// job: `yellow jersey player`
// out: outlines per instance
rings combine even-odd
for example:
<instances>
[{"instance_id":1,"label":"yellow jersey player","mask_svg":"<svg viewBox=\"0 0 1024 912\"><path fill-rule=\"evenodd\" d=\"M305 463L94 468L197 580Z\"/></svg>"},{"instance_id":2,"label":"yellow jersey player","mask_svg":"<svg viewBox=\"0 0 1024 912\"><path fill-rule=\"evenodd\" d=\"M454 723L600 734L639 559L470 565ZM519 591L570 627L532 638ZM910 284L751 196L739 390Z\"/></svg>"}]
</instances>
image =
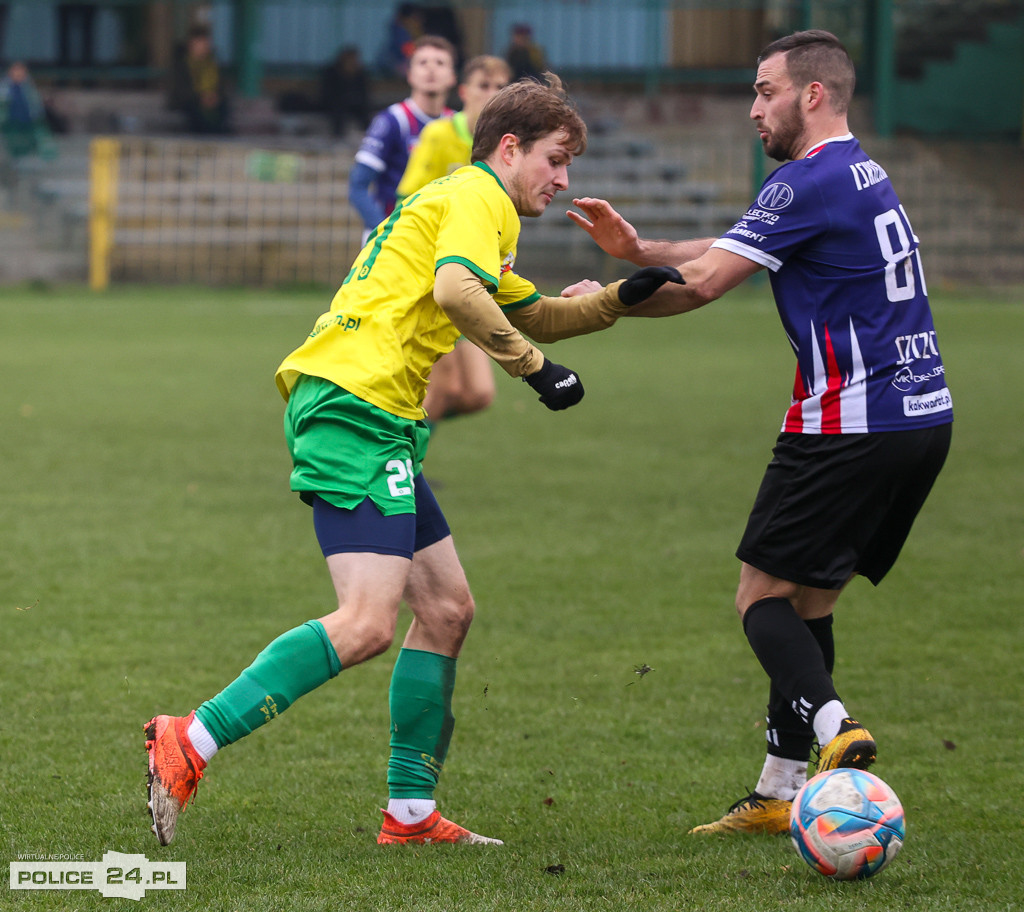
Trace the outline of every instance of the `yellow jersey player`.
<instances>
[{"instance_id":1,"label":"yellow jersey player","mask_svg":"<svg viewBox=\"0 0 1024 912\"><path fill-rule=\"evenodd\" d=\"M371 235L333 301L302 344L279 367L276 381L287 402L284 425L293 460L292 487L313 509L314 526L337 597L333 610L277 636L228 686L186 716L157 715L144 726L149 757L149 802L155 834L163 845L173 838L177 821L214 753L284 713L291 703L346 670L386 651L394 638L400 602L404 599L414 614L392 673L390 691L391 733L387 780L390 795L378 843L500 843L441 817L432 797L449 748L454 721L451 709L457 659L476 608L446 521L420 469L428 439L422 404L432 365L464 334L490 355L511 377L523 377L549 409L560 410L580 402L584 390L576 373L547 359L520 331L544 342L606 328L667 281L682 280L672 267L649 267L624 280L577 297L546 297L513 271L521 216L537 217L568 184L567 166L586 146L586 127L554 76L550 84L522 83L506 87L487 105L476 130L472 164L408 197Z\"/></svg>"},{"instance_id":2,"label":"yellow jersey player","mask_svg":"<svg viewBox=\"0 0 1024 912\"><path fill-rule=\"evenodd\" d=\"M397 195L400 201L431 181L449 174L470 162L474 129L480 114L487 101L510 81L511 70L505 60L497 56L481 55L471 59L464 65L458 91L463 109L450 117L442 117L426 125L421 132L418 144L412 150L406 170L398 187ZM424 408L431 426L443 419L484 410L492 404L495 393L495 380L490 360L486 354L464 338L435 364L424 402Z\"/></svg>"}]
</instances>

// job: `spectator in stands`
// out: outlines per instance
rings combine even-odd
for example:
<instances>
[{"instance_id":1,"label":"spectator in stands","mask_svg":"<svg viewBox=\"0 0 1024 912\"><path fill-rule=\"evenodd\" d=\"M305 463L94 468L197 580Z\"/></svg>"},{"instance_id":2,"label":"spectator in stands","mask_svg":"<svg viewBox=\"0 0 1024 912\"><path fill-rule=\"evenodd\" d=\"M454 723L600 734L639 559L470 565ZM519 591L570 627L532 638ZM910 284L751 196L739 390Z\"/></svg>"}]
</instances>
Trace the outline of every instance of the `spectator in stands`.
<instances>
[{"instance_id":1,"label":"spectator in stands","mask_svg":"<svg viewBox=\"0 0 1024 912\"><path fill-rule=\"evenodd\" d=\"M366 130L370 122L370 98L369 75L362 61L358 47L350 45L340 49L334 59L321 73L320 90L320 108L330 116L332 136L343 137L351 120L362 130Z\"/></svg>"},{"instance_id":2,"label":"spectator in stands","mask_svg":"<svg viewBox=\"0 0 1024 912\"><path fill-rule=\"evenodd\" d=\"M512 27L511 40L505 56L512 70L512 81L518 81L524 79L539 79L546 68L545 55L543 49L533 41L532 27L526 23L518 23Z\"/></svg>"},{"instance_id":3,"label":"spectator in stands","mask_svg":"<svg viewBox=\"0 0 1024 912\"><path fill-rule=\"evenodd\" d=\"M14 157L33 154L49 155L53 150L53 146L46 106L30 76L26 64L16 60L8 69L7 73L0 82L0 126L8 152Z\"/></svg>"},{"instance_id":4,"label":"spectator in stands","mask_svg":"<svg viewBox=\"0 0 1024 912\"><path fill-rule=\"evenodd\" d=\"M423 34L437 35L448 39L456 49L456 66L458 70L464 62L462 33L457 15L450 2L444 2L425 5L420 7Z\"/></svg>"},{"instance_id":5,"label":"spectator in stands","mask_svg":"<svg viewBox=\"0 0 1024 912\"><path fill-rule=\"evenodd\" d=\"M184 46L178 53L173 70L170 100L170 108L184 112L189 132L199 134L222 134L231 132L229 125L229 107L224 75L216 59L209 28L199 23L190 29Z\"/></svg>"},{"instance_id":6,"label":"spectator in stands","mask_svg":"<svg viewBox=\"0 0 1024 912\"><path fill-rule=\"evenodd\" d=\"M0 102L3 106L3 123L28 127L45 120L45 115L42 100L29 74L26 65L19 60L10 65L6 75L0 82Z\"/></svg>"},{"instance_id":7,"label":"spectator in stands","mask_svg":"<svg viewBox=\"0 0 1024 912\"><path fill-rule=\"evenodd\" d=\"M398 6L388 26L388 32L377 58L377 65L383 76L406 76L416 40L425 34L424 13L418 4L410 3L403 3Z\"/></svg>"}]
</instances>

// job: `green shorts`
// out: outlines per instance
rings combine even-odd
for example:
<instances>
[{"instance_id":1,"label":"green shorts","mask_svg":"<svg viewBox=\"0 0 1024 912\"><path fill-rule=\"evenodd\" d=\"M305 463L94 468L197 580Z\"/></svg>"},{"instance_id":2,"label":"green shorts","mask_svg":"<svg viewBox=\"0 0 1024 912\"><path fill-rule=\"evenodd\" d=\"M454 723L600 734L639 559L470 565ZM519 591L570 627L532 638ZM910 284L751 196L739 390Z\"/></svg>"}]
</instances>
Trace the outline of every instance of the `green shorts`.
<instances>
[{"instance_id":1,"label":"green shorts","mask_svg":"<svg viewBox=\"0 0 1024 912\"><path fill-rule=\"evenodd\" d=\"M369 497L384 516L416 512L413 478L419 474L429 439L429 431L424 422L402 418L376 407L332 383L317 377L302 376L294 386L285 411L284 424L286 438L293 462L290 485L309 504L315 494L341 509L353 509Z\"/></svg>"}]
</instances>

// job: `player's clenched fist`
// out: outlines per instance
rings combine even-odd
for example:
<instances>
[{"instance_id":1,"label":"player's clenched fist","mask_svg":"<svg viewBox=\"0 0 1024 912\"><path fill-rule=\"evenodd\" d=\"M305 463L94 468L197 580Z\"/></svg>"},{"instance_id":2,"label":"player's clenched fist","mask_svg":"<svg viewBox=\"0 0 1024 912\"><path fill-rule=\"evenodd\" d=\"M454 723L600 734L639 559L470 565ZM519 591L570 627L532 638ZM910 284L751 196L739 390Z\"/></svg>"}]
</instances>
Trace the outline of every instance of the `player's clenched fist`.
<instances>
[{"instance_id":1,"label":"player's clenched fist","mask_svg":"<svg viewBox=\"0 0 1024 912\"><path fill-rule=\"evenodd\" d=\"M539 395L539 399L549 410L563 410L576 404L583 398L584 388L576 372L545 358L541 369L523 378Z\"/></svg>"}]
</instances>

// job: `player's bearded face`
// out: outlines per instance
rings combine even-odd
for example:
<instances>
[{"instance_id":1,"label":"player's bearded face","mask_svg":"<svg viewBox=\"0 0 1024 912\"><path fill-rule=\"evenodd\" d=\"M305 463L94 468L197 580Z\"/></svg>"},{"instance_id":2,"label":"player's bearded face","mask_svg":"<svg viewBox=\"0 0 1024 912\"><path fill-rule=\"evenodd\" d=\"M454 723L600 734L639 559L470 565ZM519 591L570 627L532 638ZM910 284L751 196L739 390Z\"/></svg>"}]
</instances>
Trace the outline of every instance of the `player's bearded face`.
<instances>
[{"instance_id":1,"label":"player's bearded face","mask_svg":"<svg viewBox=\"0 0 1024 912\"><path fill-rule=\"evenodd\" d=\"M805 130L805 120L800 105L800 97L793 98L791 103L778 112L773 124L761 123L761 128L768 131L762 138L764 150L768 157L782 162L796 158L799 154L798 143Z\"/></svg>"},{"instance_id":2,"label":"player's bearded face","mask_svg":"<svg viewBox=\"0 0 1024 912\"><path fill-rule=\"evenodd\" d=\"M801 152L802 138L805 134L805 117L801 106L801 93L791 79L784 54L774 54L759 64L755 85L756 98L752 106L750 116L755 122L766 155L778 161L784 161L796 158Z\"/></svg>"}]
</instances>

